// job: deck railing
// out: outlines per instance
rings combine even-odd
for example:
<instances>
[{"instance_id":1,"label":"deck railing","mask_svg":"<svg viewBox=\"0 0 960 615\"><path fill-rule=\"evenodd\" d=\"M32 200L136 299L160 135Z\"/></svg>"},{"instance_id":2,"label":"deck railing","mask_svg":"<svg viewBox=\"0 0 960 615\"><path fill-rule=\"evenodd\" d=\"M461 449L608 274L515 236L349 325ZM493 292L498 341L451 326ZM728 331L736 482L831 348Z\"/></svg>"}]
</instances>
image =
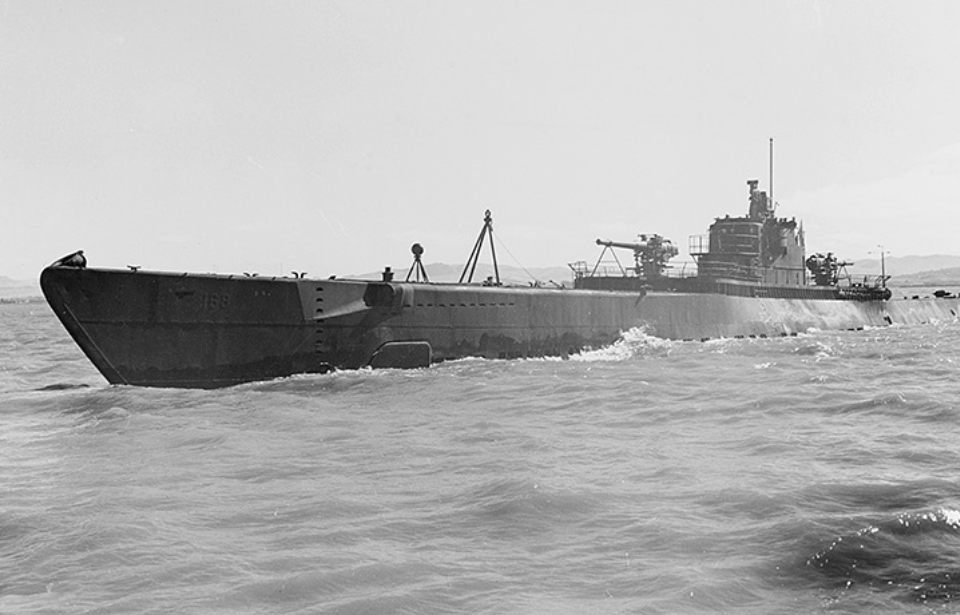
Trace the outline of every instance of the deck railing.
<instances>
[{"instance_id":1,"label":"deck railing","mask_svg":"<svg viewBox=\"0 0 960 615\"><path fill-rule=\"evenodd\" d=\"M567 264L573 272L575 279L589 277L636 277L635 267L631 266L622 266L618 263L607 262L591 265L585 261L578 261ZM664 277L678 279L696 277L698 273L697 264L691 260L670 264L663 272Z\"/></svg>"}]
</instances>

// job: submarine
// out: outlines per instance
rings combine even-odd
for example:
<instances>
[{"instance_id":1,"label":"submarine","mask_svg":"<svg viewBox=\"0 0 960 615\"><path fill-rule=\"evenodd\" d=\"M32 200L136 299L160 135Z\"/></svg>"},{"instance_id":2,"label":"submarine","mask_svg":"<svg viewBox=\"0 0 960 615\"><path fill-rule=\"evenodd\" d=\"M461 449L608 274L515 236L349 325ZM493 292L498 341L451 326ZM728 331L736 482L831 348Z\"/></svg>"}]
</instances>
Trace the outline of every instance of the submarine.
<instances>
[{"instance_id":1,"label":"submarine","mask_svg":"<svg viewBox=\"0 0 960 615\"><path fill-rule=\"evenodd\" d=\"M804 230L796 220L777 216L772 198L750 179L746 214L716 218L705 235L691 236L689 250L697 271L675 270L669 262L679 251L671 241L657 234L642 234L632 241L595 240L602 250L594 266L585 261L571 262L572 286L512 285L501 282L493 240L493 217L488 210L479 236L458 283L431 282L421 261L422 245L413 244L414 265L401 282L388 267L379 280L293 277L257 277L89 267L83 251L58 260L41 271L40 284L47 302L74 341L110 384L155 387L214 388L295 375L364 368L422 368L441 361L470 357L501 359L568 355L614 343L624 331L639 327L650 335L673 340L790 336L813 329L837 330L957 319L958 298L940 297L914 301L892 300L886 274L856 282L844 273L849 264L831 253L806 255ZM485 240L493 253L494 274L481 281L472 280ZM616 253L632 255L625 266Z\"/></svg>"}]
</instances>

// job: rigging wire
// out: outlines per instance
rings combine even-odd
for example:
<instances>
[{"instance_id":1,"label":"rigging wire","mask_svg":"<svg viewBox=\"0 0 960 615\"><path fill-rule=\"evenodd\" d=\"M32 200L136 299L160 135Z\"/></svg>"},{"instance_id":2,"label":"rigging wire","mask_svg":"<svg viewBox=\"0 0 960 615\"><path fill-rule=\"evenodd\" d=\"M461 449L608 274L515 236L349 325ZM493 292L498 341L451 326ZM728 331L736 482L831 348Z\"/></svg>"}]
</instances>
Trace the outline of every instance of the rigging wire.
<instances>
[{"instance_id":1,"label":"rigging wire","mask_svg":"<svg viewBox=\"0 0 960 615\"><path fill-rule=\"evenodd\" d=\"M495 240L507 253L513 260L515 264L527 274L530 279L537 283L542 283L542 281L537 278L527 270L519 260L509 249L502 241L498 234Z\"/></svg>"}]
</instances>

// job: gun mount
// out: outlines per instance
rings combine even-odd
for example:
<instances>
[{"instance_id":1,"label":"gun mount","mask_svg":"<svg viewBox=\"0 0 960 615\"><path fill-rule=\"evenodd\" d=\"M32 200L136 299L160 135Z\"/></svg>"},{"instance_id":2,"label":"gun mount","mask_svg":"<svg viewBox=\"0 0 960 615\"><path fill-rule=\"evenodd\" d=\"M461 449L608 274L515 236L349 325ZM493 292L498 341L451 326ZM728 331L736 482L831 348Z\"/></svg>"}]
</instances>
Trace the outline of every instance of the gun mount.
<instances>
[{"instance_id":1,"label":"gun mount","mask_svg":"<svg viewBox=\"0 0 960 615\"><path fill-rule=\"evenodd\" d=\"M824 255L821 253L814 254L807 258L805 263L807 268L813 276L815 285L820 286L837 286L841 275L847 266L852 266L854 262L840 261L831 252Z\"/></svg>"},{"instance_id":2,"label":"gun mount","mask_svg":"<svg viewBox=\"0 0 960 615\"><path fill-rule=\"evenodd\" d=\"M667 262L679 253L678 249L668 240L657 234L640 234L637 242L620 242L597 239L596 244L604 247L604 254L607 249L618 248L632 250L634 254L636 275L642 278L649 279L658 278L664 275L664 271L668 267Z\"/></svg>"}]
</instances>

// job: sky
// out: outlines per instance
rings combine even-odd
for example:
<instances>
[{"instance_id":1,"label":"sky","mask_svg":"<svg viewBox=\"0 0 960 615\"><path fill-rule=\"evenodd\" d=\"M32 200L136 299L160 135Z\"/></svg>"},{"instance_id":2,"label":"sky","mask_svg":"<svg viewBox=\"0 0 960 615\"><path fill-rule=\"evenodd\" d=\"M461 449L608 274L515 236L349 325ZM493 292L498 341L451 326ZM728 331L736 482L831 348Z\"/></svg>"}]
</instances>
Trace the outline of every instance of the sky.
<instances>
[{"instance_id":1,"label":"sky","mask_svg":"<svg viewBox=\"0 0 960 615\"><path fill-rule=\"evenodd\" d=\"M746 214L749 178L770 189L769 139L775 140L774 193L779 215L804 222L808 252L831 251L854 262L882 250L894 255L960 254L960 41L960 2L867 0L394 1L92 0L88 2L9 0L0 4L0 276L35 280L42 268L64 254L83 248L91 266L158 270L283 275L295 270L322 277L409 267L411 243L423 244L425 262L463 263L476 242L486 208L493 213L498 256L503 264L533 268L597 259L596 238L630 241L640 233L658 233L672 240L687 260L688 236L704 234L716 216Z\"/></svg>"}]
</instances>

